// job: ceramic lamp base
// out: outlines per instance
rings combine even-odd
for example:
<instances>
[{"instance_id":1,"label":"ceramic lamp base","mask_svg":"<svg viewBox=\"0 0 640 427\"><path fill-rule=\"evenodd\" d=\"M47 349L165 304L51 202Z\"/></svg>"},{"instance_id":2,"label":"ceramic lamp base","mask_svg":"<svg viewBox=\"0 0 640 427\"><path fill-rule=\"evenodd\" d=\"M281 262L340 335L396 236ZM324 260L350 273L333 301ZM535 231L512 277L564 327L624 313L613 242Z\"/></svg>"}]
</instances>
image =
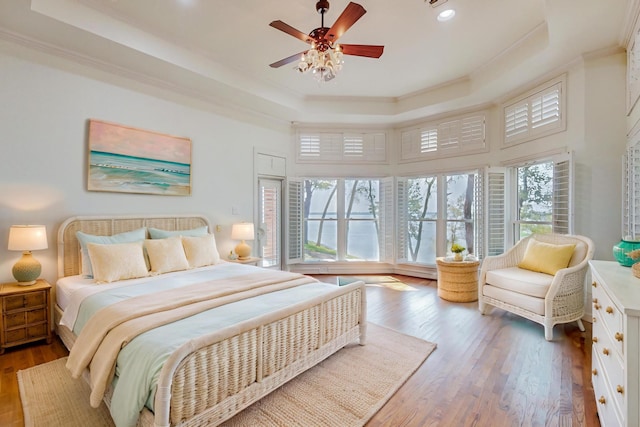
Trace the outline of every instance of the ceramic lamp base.
<instances>
[{"instance_id":1,"label":"ceramic lamp base","mask_svg":"<svg viewBox=\"0 0 640 427\"><path fill-rule=\"evenodd\" d=\"M245 259L249 258L251 253L251 248L244 240L235 247L235 252L238 256L238 259L242 260Z\"/></svg>"},{"instance_id":2,"label":"ceramic lamp base","mask_svg":"<svg viewBox=\"0 0 640 427\"><path fill-rule=\"evenodd\" d=\"M34 284L36 280L41 274L41 264L32 255L30 251L25 251L21 259L13 266L12 271L14 277L20 285L29 285Z\"/></svg>"}]
</instances>

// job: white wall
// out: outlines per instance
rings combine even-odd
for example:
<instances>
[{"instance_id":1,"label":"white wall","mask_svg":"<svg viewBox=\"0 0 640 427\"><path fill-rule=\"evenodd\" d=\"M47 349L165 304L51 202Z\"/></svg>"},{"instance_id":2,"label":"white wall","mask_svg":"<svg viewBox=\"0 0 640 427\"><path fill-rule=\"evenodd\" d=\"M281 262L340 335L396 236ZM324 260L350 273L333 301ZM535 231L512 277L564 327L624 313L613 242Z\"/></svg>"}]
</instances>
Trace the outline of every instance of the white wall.
<instances>
[{"instance_id":1,"label":"white wall","mask_svg":"<svg viewBox=\"0 0 640 427\"><path fill-rule=\"evenodd\" d=\"M69 216L79 215L153 213L203 213L214 224L222 224L222 231L216 234L221 253L228 253L237 242L230 240L230 225L241 220L253 221L253 146L285 152L290 148L289 126L284 130L240 122L212 112L149 95L149 88L123 79L116 86L113 77L103 79L99 74L79 66L21 48L0 43L0 157L2 164L0 171L0 282L12 281L11 266L21 257L20 253L7 251L8 230L11 224L43 224L47 226L49 249L33 253L43 265L42 277L53 283L57 279L56 246L57 227ZM191 138L192 142L192 196L178 197L98 192L87 192L87 127L90 118ZM238 215L232 215L232 207L237 208Z\"/></svg>"}]
</instances>

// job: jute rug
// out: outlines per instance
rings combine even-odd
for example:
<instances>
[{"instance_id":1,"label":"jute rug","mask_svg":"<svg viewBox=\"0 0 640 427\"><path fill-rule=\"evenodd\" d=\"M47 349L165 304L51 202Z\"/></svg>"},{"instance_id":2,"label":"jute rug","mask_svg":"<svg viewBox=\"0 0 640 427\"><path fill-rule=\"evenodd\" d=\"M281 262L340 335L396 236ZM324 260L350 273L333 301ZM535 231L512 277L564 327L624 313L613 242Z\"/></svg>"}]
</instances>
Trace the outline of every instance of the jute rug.
<instances>
[{"instance_id":1,"label":"jute rug","mask_svg":"<svg viewBox=\"0 0 640 427\"><path fill-rule=\"evenodd\" d=\"M395 392L415 371L436 347L435 344L369 323L366 346L351 344L246 409L224 424L224 426L334 426L338 427L363 426L388 400ZM17 373L26 426L45 426L86 427L114 426L104 403L98 410L90 408L88 401L89 390L85 382L72 380L65 368L66 358L22 370Z\"/></svg>"}]
</instances>

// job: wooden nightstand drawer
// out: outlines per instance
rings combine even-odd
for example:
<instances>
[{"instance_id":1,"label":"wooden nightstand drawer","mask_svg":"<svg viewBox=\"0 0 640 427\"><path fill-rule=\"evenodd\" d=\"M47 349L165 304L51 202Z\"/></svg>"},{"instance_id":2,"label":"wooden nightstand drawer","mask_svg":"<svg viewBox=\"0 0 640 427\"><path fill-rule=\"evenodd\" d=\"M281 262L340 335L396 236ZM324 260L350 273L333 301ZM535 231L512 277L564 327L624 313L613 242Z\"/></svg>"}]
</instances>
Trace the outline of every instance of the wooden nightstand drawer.
<instances>
[{"instance_id":1,"label":"wooden nightstand drawer","mask_svg":"<svg viewBox=\"0 0 640 427\"><path fill-rule=\"evenodd\" d=\"M49 335L48 330L48 324L42 324L11 330L6 332L6 341L5 345L8 346L25 342L42 339L48 338Z\"/></svg>"},{"instance_id":2,"label":"wooden nightstand drawer","mask_svg":"<svg viewBox=\"0 0 640 427\"><path fill-rule=\"evenodd\" d=\"M23 308L35 307L45 305L47 300L47 291L37 291L33 292L28 292L23 294L7 296L3 298L3 311L10 311Z\"/></svg>"},{"instance_id":3,"label":"wooden nightstand drawer","mask_svg":"<svg viewBox=\"0 0 640 427\"><path fill-rule=\"evenodd\" d=\"M30 325L30 324L46 322L47 317L47 313L46 309L37 309L39 310L24 311L12 314L6 315L4 318L4 329L10 329Z\"/></svg>"}]
</instances>

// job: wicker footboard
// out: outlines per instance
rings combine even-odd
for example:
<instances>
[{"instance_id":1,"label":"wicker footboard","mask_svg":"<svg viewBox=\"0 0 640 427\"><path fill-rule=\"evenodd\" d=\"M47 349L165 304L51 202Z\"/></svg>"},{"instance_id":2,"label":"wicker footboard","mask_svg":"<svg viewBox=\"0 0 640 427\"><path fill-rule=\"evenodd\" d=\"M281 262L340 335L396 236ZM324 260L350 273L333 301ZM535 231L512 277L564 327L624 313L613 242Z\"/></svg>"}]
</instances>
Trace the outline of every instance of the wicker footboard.
<instances>
[{"instance_id":1,"label":"wicker footboard","mask_svg":"<svg viewBox=\"0 0 640 427\"><path fill-rule=\"evenodd\" d=\"M236 325L189 342L177 350L166 362L160 374L154 407L155 414L144 408L137 426L214 426L223 422L288 381L323 360L349 343L360 339L360 344L364 345L366 337L366 294L364 284L360 282L340 287L331 293L277 312ZM58 332L65 344L74 337L65 336L64 328L59 328Z\"/></svg>"}]
</instances>

